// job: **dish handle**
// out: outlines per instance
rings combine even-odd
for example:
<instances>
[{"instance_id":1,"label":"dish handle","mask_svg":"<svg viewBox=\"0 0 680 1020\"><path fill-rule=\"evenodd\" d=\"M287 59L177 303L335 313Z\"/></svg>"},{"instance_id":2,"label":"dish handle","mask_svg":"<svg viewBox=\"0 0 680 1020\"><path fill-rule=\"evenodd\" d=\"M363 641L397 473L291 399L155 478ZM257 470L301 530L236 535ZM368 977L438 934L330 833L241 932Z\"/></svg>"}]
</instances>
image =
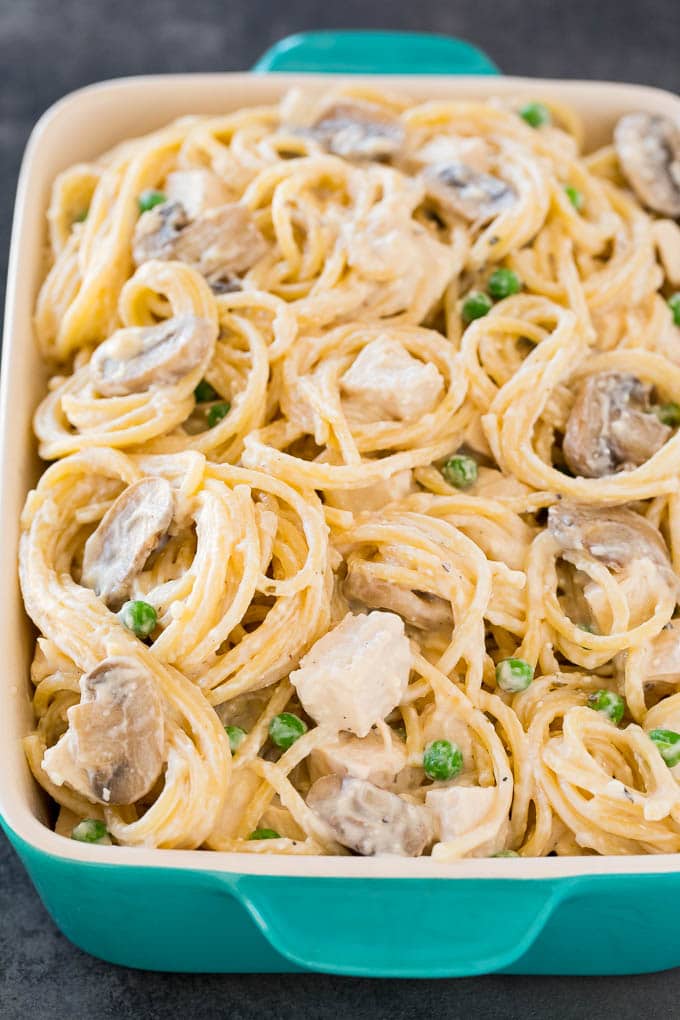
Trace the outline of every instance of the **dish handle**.
<instances>
[{"instance_id":1,"label":"dish handle","mask_svg":"<svg viewBox=\"0 0 680 1020\"><path fill-rule=\"evenodd\" d=\"M456 38L428 33L365 30L361 31L346 31L335 30L299 33L280 40L264 53L252 68L256 72L292 72L362 74L413 74L490 75L499 73L495 64L484 52L470 43Z\"/></svg>"},{"instance_id":2,"label":"dish handle","mask_svg":"<svg viewBox=\"0 0 680 1020\"><path fill-rule=\"evenodd\" d=\"M298 968L342 975L410 978L473 976L507 968L521 958L535 942L559 903L571 892L571 881L500 879L387 879L301 878L241 875L230 890L241 902L272 947Z\"/></svg>"}]
</instances>

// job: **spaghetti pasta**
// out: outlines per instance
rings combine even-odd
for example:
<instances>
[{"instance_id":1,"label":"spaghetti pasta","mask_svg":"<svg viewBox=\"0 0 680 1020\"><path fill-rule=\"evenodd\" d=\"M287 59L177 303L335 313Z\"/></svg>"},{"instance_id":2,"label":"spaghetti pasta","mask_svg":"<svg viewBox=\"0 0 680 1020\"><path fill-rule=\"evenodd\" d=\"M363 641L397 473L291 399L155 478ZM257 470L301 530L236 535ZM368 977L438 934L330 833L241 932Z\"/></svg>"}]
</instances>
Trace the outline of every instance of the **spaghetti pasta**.
<instances>
[{"instance_id":1,"label":"spaghetti pasta","mask_svg":"<svg viewBox=\"0 0 680 1020\"><path fill-rule=\"evenodd\" d=\"M670 300L678 263L668 168L660 160L641 168L635 134L662 130L641 114L616 131L616 147L584 154L578 118L554 104L534 127L514 102L423 102L351 85L320 95L292 92L278 106L182 120L59 175L48 212L50 265L37 302L35 334L53 377L33 420L41 457L52 462L26 500L19 577L27 612L39 630L32 672L36 728L25 740L30 769L58 807L57 832L101 833L120 844L284 854L427 853L446 863L468 856L680 852L680 629L675 618L680 576L680 301Z\"/></svg>"}]
</instances>

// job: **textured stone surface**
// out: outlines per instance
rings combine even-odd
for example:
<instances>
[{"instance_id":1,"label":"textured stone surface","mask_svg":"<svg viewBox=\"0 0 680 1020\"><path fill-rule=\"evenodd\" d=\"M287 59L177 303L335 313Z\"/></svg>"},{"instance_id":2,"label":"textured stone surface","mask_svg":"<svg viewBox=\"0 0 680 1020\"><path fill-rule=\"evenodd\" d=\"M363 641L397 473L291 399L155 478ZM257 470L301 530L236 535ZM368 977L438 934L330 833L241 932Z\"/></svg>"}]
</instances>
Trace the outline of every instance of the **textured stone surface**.
<instances>
[{"instance_id":1,"label":"textured stone surface","mask_svg":"<svg viewBox=\"0 0 680 1020\"><path fill-rule=\"evenodd\" d=\"M177 71L226 70L248 67L276 38L307 28L389 27L456 34L484 46L507 73L636 81L677 89L680 6L676 0L577 0L420 0L415 6L393 0L346 0L338 7L313 0L115 0L0 0L0 280L4 281L12 201L21 154L32 124L43 110L63 94L92 81L131 74ZM143 1017L150 1020L164 1016L289 1019L307 1015L315 1020L424 1017L523 1018L667 1017L676 1016L680 987L680 971L632 978L580 979L493 977L455 981L386 982L318 976L196 976L149 974L108 966L76 950L56 931L12 850L0 835L0 1018Z\"/></svg>"}]
</instances>

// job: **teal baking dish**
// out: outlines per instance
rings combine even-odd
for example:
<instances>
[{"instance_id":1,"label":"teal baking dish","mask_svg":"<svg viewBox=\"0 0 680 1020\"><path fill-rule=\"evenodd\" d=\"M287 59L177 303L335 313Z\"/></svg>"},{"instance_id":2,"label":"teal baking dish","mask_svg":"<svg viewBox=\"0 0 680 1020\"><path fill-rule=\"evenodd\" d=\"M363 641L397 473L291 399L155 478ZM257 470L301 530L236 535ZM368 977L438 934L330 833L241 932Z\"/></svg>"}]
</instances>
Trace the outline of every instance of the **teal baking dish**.
<instances>
[{"instance_id":1,"label":"teal baking dish","mask_svg":"<svg viewBox=\"0 0 680 1020\"><path fill-rule=\"evenodd\" d=\"M319 84L318 74L410 75L405 83L393 76L388 84L417 96L545 95L571 103L585 118L589 143L604 141L614 120L629 109L643 109L679 115L680 99L666 92L637 86L502 78L487 56L460 40L404 33L322 32L284 39L260 59L253 74L193 75L130 79L89 87L64 99L44 115L29 142L19 183L11 252L2 370L0 414L4 541L0 550L0 642L7 662L1 695L3 739L0 745L0 813L2 824L58 927L79 947L110 962L153 970L237 972L321 971L349 975L397 977L467 976L495 971L510 973L605 974L654 971L680 964L672 904L680 894L680 862L675 856L468 860L445 865L429 859L299 858L91 846L62 838L48 828L48 809L25 765L19 739L29 729L28 667L33 639L21 606L15 572L19 510L39 470L30 434L30 416L46 381L31 339L31 314L40 279L45 209L51 180L65 165L90 158L126 136L151 129L183 113L217 111L276 99L291 83Z\"/></svg>"}]
</instances>

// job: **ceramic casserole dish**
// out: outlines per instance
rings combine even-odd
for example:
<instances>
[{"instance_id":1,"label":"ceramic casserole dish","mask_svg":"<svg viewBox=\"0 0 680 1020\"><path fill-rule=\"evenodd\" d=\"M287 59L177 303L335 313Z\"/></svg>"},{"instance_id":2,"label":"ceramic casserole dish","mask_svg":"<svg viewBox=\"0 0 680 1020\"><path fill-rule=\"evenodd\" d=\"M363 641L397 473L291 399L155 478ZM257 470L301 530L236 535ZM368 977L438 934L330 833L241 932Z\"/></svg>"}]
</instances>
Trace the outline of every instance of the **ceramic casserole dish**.
<instances>
[{"instance_id":1,"label":"ceramic casserole dish","mask_svg":"<svg viewBox=\"0 0 680 1020\"><path fill-rule=\"evenodd\" d=\"M260 972L311 970L350 975L402 977L462 976L489 972L591 974L655 971L680 964L680 946L670 905L680 894L680 860L671 855L526 859L471 859L445 865L427 858L291 857L92 846L58 836L46 824L48 808L26 765L20 739L30 730L29 669L34 637L22 607L16 569L20 509L40 470L29 423L47 382L30 323L42 275L45 216L51 182L68 165L93 158L125 138L147 132L187 113L217 114L243 106L275 102L292 84L320 87L318 75L362 74L417 97L544 96L569 103L584 118L588 148L604 142L618 116L635 109L680 116L680 98L664 91L631 85L503 78L484 55L457 40L395 33L315 33L282 41L259 62L254 73L184 75L127 79L90 86L63 99L43 116L30 138L20 177L13 228L3 351L0 456L4 540L0 549L0 641L6 665L0 692L0 820L58 927L79 947L111 962L150 970Z\"/></svg>"}]
</instances>

